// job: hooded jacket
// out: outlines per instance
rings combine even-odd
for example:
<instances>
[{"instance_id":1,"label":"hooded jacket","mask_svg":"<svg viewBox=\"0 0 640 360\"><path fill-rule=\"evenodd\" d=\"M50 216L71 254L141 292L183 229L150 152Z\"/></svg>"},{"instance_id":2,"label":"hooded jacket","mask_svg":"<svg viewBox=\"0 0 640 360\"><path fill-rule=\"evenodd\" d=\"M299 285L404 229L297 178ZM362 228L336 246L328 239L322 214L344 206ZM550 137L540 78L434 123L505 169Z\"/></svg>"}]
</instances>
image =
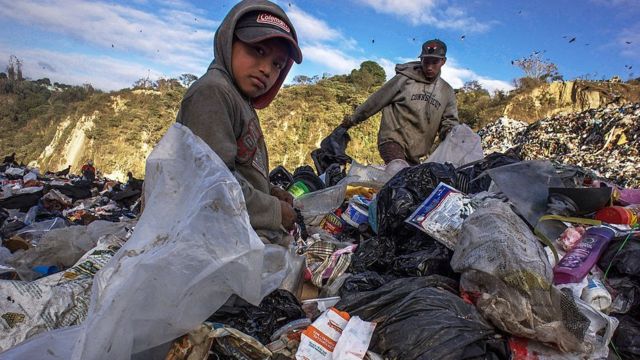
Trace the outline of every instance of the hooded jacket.
<instances>
[{"instance_id":1,"label":"hooded jacket","mask_svg":"<svg viewBox=\"0 0 640 360\"><path fill-rule=\"evenodd\" d=\"M373 94L360 106L356 110L347 123L352 126L365 120L382 110L382 117L378 137L378 145L391 141L396 142L402 146L408 161L419 164L420 158L429 154L437 133L444 133L454 126L458 124L458 114L455 94L452 87L438 75L433 81L426 80L419 61L396 65L396 75Z\"/></svg>"},{"instance_id":2,"label":"hooded jacket","mask_svg":"<svg viewBox=\"0 0 640 360\"><path fill-rule=\"evenodd\" d=\"M206 73L191 86L183 98L176 121L185 125L206 142L225 163L236 177L242 188L251 224L258 234L276 243L282 236L280 200L270 194L271 186L268 179L268 155L260 123L255 109L261 109L269 105L276 95L293 63L291 57L280 73L279 77L271 89L261 96L251 99L244 96L235 82L231 66L233 37L237 21L245 14L252 11L265 11L278 16L285 21L290 28L293 38L297 40L295 29L286 15L278 6L268 1L260 0L244 0L232 8L223 21L216 32L214 40L214 59Z\"/></svg>"}]
</instances>

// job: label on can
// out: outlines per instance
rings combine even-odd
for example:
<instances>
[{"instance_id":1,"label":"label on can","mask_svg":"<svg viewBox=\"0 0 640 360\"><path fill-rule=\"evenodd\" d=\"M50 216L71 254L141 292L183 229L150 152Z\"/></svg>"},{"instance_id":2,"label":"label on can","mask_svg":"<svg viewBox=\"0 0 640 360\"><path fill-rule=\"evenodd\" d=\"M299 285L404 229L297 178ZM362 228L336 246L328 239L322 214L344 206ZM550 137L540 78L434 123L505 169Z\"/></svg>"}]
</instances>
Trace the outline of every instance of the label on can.
<instances>
[{"instance_id":1,"label":"label on can","mask_svg":"<svg viewBox=\"0 0 640 360\"><path fill-rule=\"evenodd\" d=\"M343 220L334 213L327 214L321 221L320 226L330 234L335 235L342 233L344 225Z\"/></svg>"}]
</instances>

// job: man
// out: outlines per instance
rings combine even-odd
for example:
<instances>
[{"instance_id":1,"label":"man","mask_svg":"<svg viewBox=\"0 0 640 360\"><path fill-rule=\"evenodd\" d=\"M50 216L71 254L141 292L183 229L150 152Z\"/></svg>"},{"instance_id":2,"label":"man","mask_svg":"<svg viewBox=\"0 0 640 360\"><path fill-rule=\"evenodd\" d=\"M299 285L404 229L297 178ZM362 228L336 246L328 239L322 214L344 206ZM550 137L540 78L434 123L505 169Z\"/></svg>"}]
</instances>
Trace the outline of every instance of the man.
<instances>
[{"instance_id":1,"label":"man","mask_svg":"<svg viewBox=\"0 0 640 360\"><path fill-rule=\"evenodd\" d=\"M457 104L453 88L440 77L441 69L446 62L447 45L439 39L425 41L418 61L396 65L396 75L373 94L350 116L346 116L340 127L348 129L367 119L382 109L382 118L378 135L378 149L385 164L397 159L405 160L411 165L416 165L429 153L437 134L442 140L458 122Z\"/></svg>"}]
</instances>

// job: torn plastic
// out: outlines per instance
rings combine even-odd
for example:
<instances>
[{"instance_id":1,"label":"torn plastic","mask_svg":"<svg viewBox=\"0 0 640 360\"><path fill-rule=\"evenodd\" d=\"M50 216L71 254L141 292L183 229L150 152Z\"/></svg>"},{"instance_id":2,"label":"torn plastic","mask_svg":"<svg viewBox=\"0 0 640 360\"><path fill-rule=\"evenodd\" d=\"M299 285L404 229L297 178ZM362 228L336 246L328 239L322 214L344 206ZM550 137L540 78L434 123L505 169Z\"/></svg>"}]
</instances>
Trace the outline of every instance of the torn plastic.
<instances>
[{"instance_id":1,"label":"torn plastic","mask_svg":"<svg viewBox=\"0 0 640 360\"><path fill-rule=\"evenodd\" d=\"M207 144L182 125L173 124L147 159L145 182L145 209L130 240L96 276L92 290L91 304L87 318L80 327L49 333L9 350L6 356L46 359L62 358L71 359L129 359L132 355L168 342L194 329L223 304L234 293L253 304L259 303L264 245L250 225L241 188L226 166ZM56 349L66 349L64 353L51 354L52 340ZM189 174L189 182L185 181L184 174Z\"/></svg>"},{"instance_id":2,"label":"torn plastic","mask_svg":"<svg viewBox=\"0 0 640 360\"><path fill-rule=\"evenodd\" d=\"M585 353L593 350L593 345L584 342L589 320L580 313L573 299L551 286L553 279L553 272L541 244L522 220L505 203L495 200L489 200L482 204L463 224L451 263L454 270L462 274L460 282L461 289L473 296L479 312L500 329L514 335L538 340L545 343L554 344L563 351Z\"/></svg>"},{"instance_id":3,"label":"torn plastic","mask_svg":"<svg viewBox=\"0 0 640 360\"><path fill-rule=\"evenodd\" d=\"M450 163L457 167L476 161L484 159L484 156L480 136L473 131L470 127L465 124L461 124L453 127L444 140L440 143L436 149L428 158L426 162L445 163Z\"/></svg>"}]
</instances>

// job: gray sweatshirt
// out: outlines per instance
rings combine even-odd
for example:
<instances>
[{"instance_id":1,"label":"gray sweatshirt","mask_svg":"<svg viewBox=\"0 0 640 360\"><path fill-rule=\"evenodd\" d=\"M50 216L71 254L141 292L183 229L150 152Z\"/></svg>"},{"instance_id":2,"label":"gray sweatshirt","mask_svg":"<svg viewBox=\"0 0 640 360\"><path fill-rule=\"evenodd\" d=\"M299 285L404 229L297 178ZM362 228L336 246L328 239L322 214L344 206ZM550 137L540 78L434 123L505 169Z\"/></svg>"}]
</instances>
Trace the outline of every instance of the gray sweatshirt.
<instances>
[{"instance_id":1,"label":"gray sweatshirt","mask_svg":"<svg viewBox=\"0 0 640 360\"><path fill-rule=\"evenodd\" d=\"M225 163L235 176L242 188L251 224L258 234L266 237L275 242L282 237L280 200L270 194L271 186L268 179L268 155L263 134L255 108L261 109L267 106L276 95L293 63L291 58L281 73L278 80L266 94L254 99L246 98L235 84L231 68L231 61L233 37L236 22L248 11L265 10L283 19L291 29L293 36L297 39L294 27L281 9L268 1L258 0L245 0L236 5L225 18L215 34L214 47L215 58L204 75L189 88L183 99L176 121L185 125L206 142Z\"/></svg>"},{"instance_id":2,"label":"gray sweatshirt","mask_svg":"<svg viewBox=\"0 0 640 360\"><path fill-rule=\"evenodd\" d=\"M378 145L391 141L397 142L404 148L406 156L411 162L418 163L422 157L428 155L436 136L440 133L446 133L449 129L458 124L458 114L455 94L452 87L438 75L434 81L429 81L425 78L419 61L396 65L396 75L373 94L360 106L356 110L348 121L348 125L356 125L382 110L382 118L378 135Z\"/></svg>"}]
</instances>

